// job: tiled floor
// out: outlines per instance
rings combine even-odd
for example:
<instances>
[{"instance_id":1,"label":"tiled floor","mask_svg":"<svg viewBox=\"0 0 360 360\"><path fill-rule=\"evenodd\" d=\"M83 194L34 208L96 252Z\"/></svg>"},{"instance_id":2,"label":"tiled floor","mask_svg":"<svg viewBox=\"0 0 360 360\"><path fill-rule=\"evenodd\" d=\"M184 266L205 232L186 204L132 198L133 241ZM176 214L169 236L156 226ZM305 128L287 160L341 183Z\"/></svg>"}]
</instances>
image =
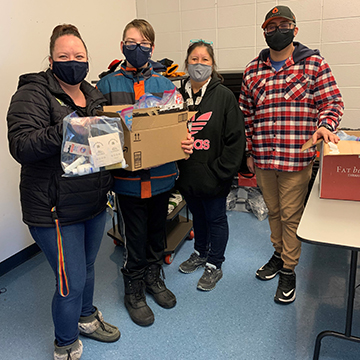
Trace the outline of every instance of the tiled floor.
<instances>
[{"instance_id":1,"label":"tiled floor","mask_svg":"<svg viewBox=\"0 0 360 360\"><path fill-rule=\"evenodd\" d=\"M343 331L345 326L346 290L349 266L350 251L329 247L304 244L300 263L297 268L297 299L293 304L282 306L274 303L273 297L277 284L277 278L266 283L255 279L255 270L269 259L273 251L269 238L270 233L267 220L261 222L251 213L229 212L230 238L226 253L226 260L223 266L224 276L213 291L205 293L196 290L196 284L202 273L200 269L192 274L183 274L178 271L178 265L189 256L193 248L193 241L186 241L177 253L172 264L164 266L167 286L176 294L178 302L175 308L168 310L162 309L149 297L148 303L155 313L155 323L147 328L138 327L130 319L123 304L124 288L120 270L123 252L122 247L115 247L111 239L105 234L96 265L95 305L102 311L106 320L119 326L123 336L117 343L106 344L83 338L84 350L82 359L145 359L149 360L166 359L182 359L299 360L312 359L315 338L317 333L327 329ZM33 360L53 359L53 328L50 309L50 304L54 287L54 277L43 255L40 254L0 278L0 288L7 291L0 294L0 359L13 360ZM320 360L338 359L360 359L360 344L328 337L323 339ZM355 302L353 333L360 336L359 301ZM109 217L107 229L112 225Z\"/></svg>"}]
</instances>

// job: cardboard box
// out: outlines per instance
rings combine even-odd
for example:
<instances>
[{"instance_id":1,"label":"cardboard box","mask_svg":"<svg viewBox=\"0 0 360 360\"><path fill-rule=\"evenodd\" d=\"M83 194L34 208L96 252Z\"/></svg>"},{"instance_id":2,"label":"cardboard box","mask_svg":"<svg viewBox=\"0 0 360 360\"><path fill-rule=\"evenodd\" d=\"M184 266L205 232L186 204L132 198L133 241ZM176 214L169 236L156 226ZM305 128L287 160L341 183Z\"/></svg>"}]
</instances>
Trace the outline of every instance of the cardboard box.
<instances>
[{"instance_id":1,"label":"cardboard box","mask_svg":"<svg viewBox=\"0 0 360 360\"><path fill-rule=\"evenodd\" d=\"M360 201L360 142L356 141L349 141L341 140L336 144L338 151L332 150L330 146L321 140L317 141L321 144L319 171L320 180L319 182L320 186L319 193L321 198L348 200L353 200ZM302 151L307 149L313 145L311 139L302 146ZM360 131L346 131L347 134L351 135L360 136Z\"/></svg>"},{"instance_id":2,"label":"cardboard box","mask_svg":"<svg viewBox=\"0 0 360 360\"><path fill-rule=\"evenodd\" d=\"M187 139L187 122L195 112L184 111L160 114L156 108L145 109L133 110L135 112L146 116L134 116L132 122L132 130L130 131L122 120L124 135L124 157L128 166L126 170L134 171L156 166L170 162L184 159L188 156L181 147L181 141ZM113 105L104 107L103 115L115 117L120 117L119 113L115 112L121 110L132 105ZM114 169L120 167L116 164L105 168L110 169Z\"/></svg>"}]
</instances>

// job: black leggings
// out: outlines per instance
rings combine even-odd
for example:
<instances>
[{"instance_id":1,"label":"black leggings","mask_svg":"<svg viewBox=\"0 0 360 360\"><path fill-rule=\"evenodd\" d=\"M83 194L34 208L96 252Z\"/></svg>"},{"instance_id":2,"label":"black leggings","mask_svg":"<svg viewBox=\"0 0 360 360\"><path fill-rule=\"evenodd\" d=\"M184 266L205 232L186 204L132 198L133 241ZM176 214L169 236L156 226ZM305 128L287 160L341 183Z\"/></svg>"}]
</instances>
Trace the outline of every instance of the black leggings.
<instances>
[{"instance_id":1,"label":"black leggings","mask_svg":"<svg viewBox=\"0 0 360 360\"><path fill-rule=\"evenodd\" d=\"M138 280L143 278L147 267L151 264L163 264L163 259L166 240L166 220L168 208L169 196L169 191L146 199L143 199L131 196L117 194L118 200L124 223L125 243L125 257L124 266L122 270L124 275L132 280Z\"/></svg>"}]
</instances>

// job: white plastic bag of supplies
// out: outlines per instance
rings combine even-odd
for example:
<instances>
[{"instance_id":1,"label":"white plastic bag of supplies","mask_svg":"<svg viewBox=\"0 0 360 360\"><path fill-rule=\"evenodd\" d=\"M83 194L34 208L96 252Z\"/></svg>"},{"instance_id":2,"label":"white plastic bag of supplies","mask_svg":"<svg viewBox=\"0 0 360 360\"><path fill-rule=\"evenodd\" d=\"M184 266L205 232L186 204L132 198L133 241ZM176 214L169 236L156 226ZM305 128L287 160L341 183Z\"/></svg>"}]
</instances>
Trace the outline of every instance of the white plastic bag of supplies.
<instances>
[{"instance_id":1,"label":"white plastic bag of supplies","mask_svg":"<svg viewBox=\"0 0 360 360\"><path fill-rule=\"evenodd\" d=\"M124 168L127 166L123 156L124 137L121 123L119 118L112 118L104 116L78 117L75 112L65 117L63 121L63 139L61 157L61 164L64 171L63 176L67 177L76 176L81 176L102 170L105 166L120 162Z\"/></svg>"}]
</instances>

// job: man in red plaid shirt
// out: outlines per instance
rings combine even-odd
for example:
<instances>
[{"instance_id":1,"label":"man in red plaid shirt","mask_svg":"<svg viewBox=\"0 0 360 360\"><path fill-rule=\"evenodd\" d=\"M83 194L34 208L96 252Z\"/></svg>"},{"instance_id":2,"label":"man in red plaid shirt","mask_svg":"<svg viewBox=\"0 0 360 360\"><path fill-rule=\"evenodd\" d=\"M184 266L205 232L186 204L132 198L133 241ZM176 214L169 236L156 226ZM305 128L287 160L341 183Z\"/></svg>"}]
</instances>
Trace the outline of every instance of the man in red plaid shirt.
<instances>
[{"instance_id":1,"label":"man in red plaid shirt","mask_svg":"<svg viewBox=\"0 0 360 360\"><path fill-rule=\"evenodd\" d=\"M343 101L335 80L328 65L317 50L312 50L301 44L293 41L298 32L295 16L287 6L276 6L268 12L262 25L268 48L261 51L258 57L248 64L245 70L239 102L245 117L247 144L247 164L250 171L256 174L257 181L269 211L269 223L271 231L271 238L275 251L271 259L255 273L260 280L270 280L279 273L278 287L274 299L278 303L287 304L295 301L296 291L296 276L294 270L299 260L301 249L301 243L296 237L296 232L303 210L309 182L312 172L312 165L315 155L315 147L301 153L301 147L311 136L314 144L318 138L337 143L339 138L332 132L337 128L343 113Z\"/></svg>"}]
</instances>

